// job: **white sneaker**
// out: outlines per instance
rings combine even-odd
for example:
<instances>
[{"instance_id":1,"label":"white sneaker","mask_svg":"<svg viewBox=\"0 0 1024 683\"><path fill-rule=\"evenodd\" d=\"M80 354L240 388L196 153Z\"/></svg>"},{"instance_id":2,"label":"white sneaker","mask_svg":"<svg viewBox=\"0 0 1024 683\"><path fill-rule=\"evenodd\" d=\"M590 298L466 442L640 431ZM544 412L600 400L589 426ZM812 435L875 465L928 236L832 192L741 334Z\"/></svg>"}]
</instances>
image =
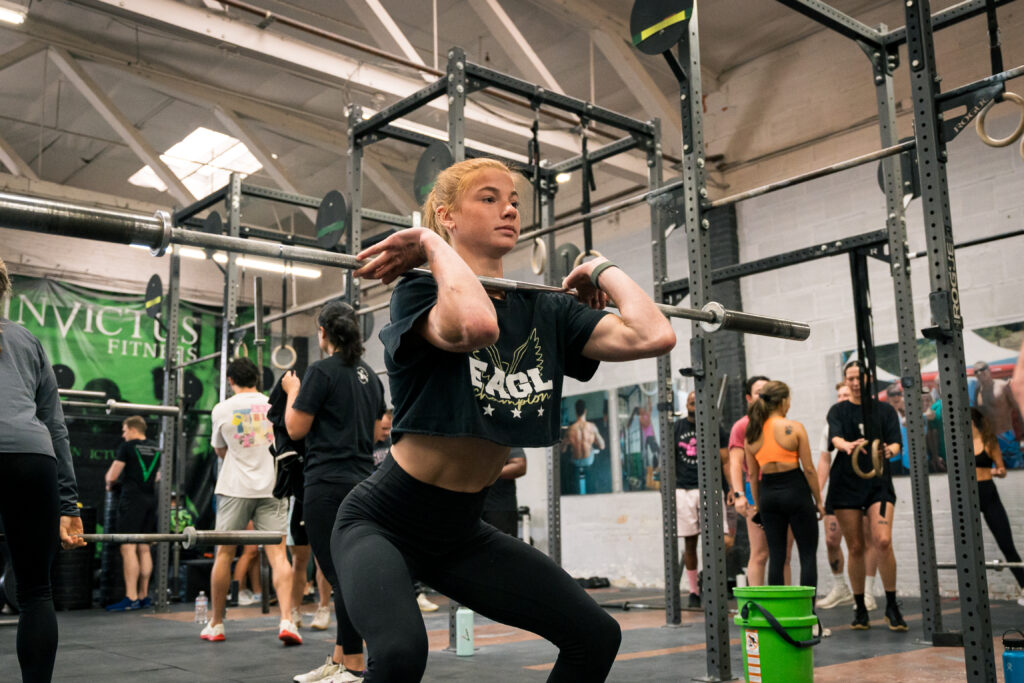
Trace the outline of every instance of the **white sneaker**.
<instances>
[{"instance_id":1,"label":"white sneaker","mask_svg":"<svg viewBox=\"0 0 1024 683\"><path fill-rule=\"evenodd\" d=\"M827 628L821 626L820 622L814 625L813 631L813 635L822 638L826 638L831 637L832 633L831 629Z\"/></svg>"},{"instance_id":2,"label":"white sneaker","mask_svg":"<svg viewBox=\"0 0 1024 683\"><path fill-rule=\"evenodd\" d=\"M316 630L327 630L330 623L330 615L331 611L329 607L318 607L311 623L311 627Z\"/></svg>"},{"instance_id":3,"label":"white sneaker","mask_svg":"<svg viewBox=\"0 0 1024 683\"><path fill-rule=\"evenodd\" d=\"M866 592L864 596L865 607L869 612L877 609L877 604L876 600L874 596L871 592Z\"/></svg>"},{"instance_id":4,"label":"white sneaker","mask_svg":"<svg viewBox=\"0 0 1024 683\"><path fill-rule=\"evenodd\" d=\"M296 628L301 629L303 626L302 619L302 615L298 608L292 608L290 614L290 621L294 624Z\"/></svg>"},{"instance_id":5,"label":"white sneaker","mask_svg":"<svg viewBox=\"0 0 1024 683\"><path fill-rule=\"evenodd\" d=\"M1017 600L1017 604L1021 606L1024 606L1024 589L1021 589L1020 597Z\"/></svg>"},{"instance_id":6,"label":"white sneaker","mask_svg":"<svg viewBox=\"0 0 1024 683\"><path fill-rule=\"evenodd\" d=\"M279 628L279 634L278 638L286 645L302 645L302 638L298 631L297 627L291 621L283 619L280 623Z\"/></svg>"},{"instance_id":7,"label":"white sneaker","mask_svg":"<svg viewBox=\"0 0 1024 683\"><path fill-rule=\"evenodd\" d=\"M214 626L209 623L207 623L202 630L200 635L201 639L213 642L220 642L226 640L223 622Z\"/></svg>"},{"instance_id":8,"label":"white sneaker","mask_svg":"<svg viewBox=\"0 0 1024 683\"><path fill-rule=\"evenodd\" d=\"M343 670L323 683L361 683L364 677L358 676L347 670Z\"/></svg>"},{"instance_id":9,"label":"white sneaker","mask_svg":"<svg viewBox=\"0 0 1024 683\"><path fill-rule=\"evenodd\" d=\"M417 597L417 603L421 612L436 612L439 608L439 606L429 600L424 593L420 593Z\"/></svg>"},{"instance_id":10,"label":"white sneaker","mask_svg":"<svg viewBox=\"0 0 1024 683\"><path fill-rule=\"evenodd\" d=\"M297 675L292 679L296 683L316 683L321 681L325 681L341 673L344 669L342 665L333 663L331 655L328 655L324 664L304 674Z\"/></svg>"},{"instance_id":11,"label":"white sneaker","mask_svg":"<svg viewBox=\"0 0 1024 683\"><path fill-rule=\"evenodd\" d=\"M816 602L816 607L820 609L830 609L842 605L853 604L854 600L852 592L844 580L836 582L831 591Z\"/></svg>"},{"instance_id":12,"label":"white sneaker","mask_svg":"<svg viewBox=\"0 0 1024 683\"><path fill-rule=\"evenodd\" d=\"M261 594L255 594L248 589L241 589L238 593L238 606L246 606L255 604L261 600Z\"/></svg>"}]
</instances>

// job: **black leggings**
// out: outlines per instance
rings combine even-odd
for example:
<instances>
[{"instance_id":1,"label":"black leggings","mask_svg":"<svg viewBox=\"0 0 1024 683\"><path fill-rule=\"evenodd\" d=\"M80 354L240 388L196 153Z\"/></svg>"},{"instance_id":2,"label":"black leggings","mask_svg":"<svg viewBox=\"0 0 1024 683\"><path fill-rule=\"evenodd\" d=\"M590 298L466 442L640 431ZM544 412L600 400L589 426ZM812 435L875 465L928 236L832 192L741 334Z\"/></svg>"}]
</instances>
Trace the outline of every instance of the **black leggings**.
<instances>
[{"instance_id":1,"label":"black leggings","mask_svg":"<svg viewBox=\"0 0 1024 683\"><path fill-rule=\"evenodd\" d=\"M420 579L456 601L490 619L536 633L559 647L559 654L548 681L605 681L621 642L620 626L567 573L536 549L480 521L480 514L486 492L460 493L425 484L404 472L390 456L368 480L356 487L340 508L331 547L351 618L366 638L368 653L366 683L421 681L426 666L428 641L423 620L415 601L411 579Z\"/></svg>"},{"instance_id":2,"label":"black leggings","mask_svg":"<svg viewBox=\"0 0 1024 683\"><path fill-rule=\"evenodd\" d=\"M346 656L363 653L363 638L353 625L347 612L331 553L331 537L336 516L342 502L353 488L354 484L334 484L316 483L305 486L303 500L303 516L307 536L319 566L334 589L334 600L337 629L336 644L341 646Z\"/></svg>"},{"instance_id":3,"label":"black leggings","mask_svg":"<svg viewBox=\"0 0 1024 683\"><path fill-rule=\"evenodd\" d=\"M1008 562L1020 562L1021 558L1015 547L1008 517L1000 498L994 480L978 481L979 498L981 510L986 523L993 535L1000 550ZM1018 568L1010 568L1019 586L1024 588L1024 569Z\"/></svg>"},{"instance_id":4,"label":"black leggings","mask_svg":"<svg viewBox=\"0 0 1024 683\"><path fill-rule=\"evenodd\" d=\"M800 586L817 587L817 551L819 528L816 509L811 491L803 471L798 466L796 469L780 473L764 474L759 485L759 511L766 536L769 550L768 585L783 585L787 543L787 529L791 527L798 548L800 564Z\"/></svg>"},{"instance_id":5,"label":"black leggings","mask_svg":"<svg viewBox=\"0 0 1024 683\"><path fill-rule=\"evenodd\" d=\"M52 599L50 571L59 543L59 506L56 459L44 454L4 453L0 455L0 511L17 583L17 598L20 610L17 635L17 653L24 683L49 682L52 676L58 641L57 622Z\"/></svg>"}]
</instances>

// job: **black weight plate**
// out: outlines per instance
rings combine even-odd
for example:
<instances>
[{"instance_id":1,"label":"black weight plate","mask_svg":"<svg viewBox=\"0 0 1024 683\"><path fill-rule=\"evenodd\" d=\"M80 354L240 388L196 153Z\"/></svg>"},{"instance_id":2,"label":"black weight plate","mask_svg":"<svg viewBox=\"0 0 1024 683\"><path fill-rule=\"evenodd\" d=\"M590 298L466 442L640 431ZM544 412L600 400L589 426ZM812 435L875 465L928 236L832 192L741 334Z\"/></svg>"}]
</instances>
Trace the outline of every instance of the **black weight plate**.
<instances>
[{"instance_id":1,"label":"black weight plate","mask_svg":"<svg viewBox=\"0 0 1024 683\"><path fill-rule=\"evenodd\" d=\"M203 221L202 231L206 233L219 235L223 233L223 222L219 213L213 210Z\"/></svg>"},{"instance_id":2,"label":"black weight plate","mask_svg":"<svg viewBox=\"0 0 1024 683\"><path fill-rule=\"evenodd\" d=\"M686 34L688 24L693 12L694 0L636 0L632 10L630 20L630 32L632 44L645 54L660 54L673 48Z\"/></svg>"},{"instance_id":3,"label":"black weight plate","mask_svg":"<svg viewBox=\"0 0 1024 683\"><path fill-rule=\"evenodd\" d=\"M108 399L113 399L117 402L122 402L122 395L118 386L114 381L107 378L97 378L88 381L85 385L84 390L89 391L101 391L105 393Z\"/></svg>"},{"instance_id":4,"label":"black weight plate","mask_svg":"<svg viewBox=\"0 0 1024 683\"><path fill-rule=\"evenodd\" d=\"M417 204L423 204L432 189L439 173L454 163L454 159L448 146L441 142L433 142L425 150L418 162L414 176L414 194Z\"/></svg>"},{"instance_id":5,"label":"black weight plate","mask_svg":"<svg viewBox=\"0 0 1024 683\"><path fill-rule=\"evenodd\" d=\"M565 243L556 248L554 257L551 264L552 272L557 282L560 283L573 270L575 261L579 256L581 252L577 246L571 243Z\"/></svg>"},{"instance_id":6,"label":"black weight plate","mask_svg":"<svg viewBox=\"0 0 1024 683\"><path fill-rule=\"evenodd\" d=\"M268 392L274 386L275 380L273 370L268 366L264 366L262 370L262 382L261 391Z\"/></svg>"},{"instance_id":7,"label":"black weight plate","mask_svg":"<svg viewBox=\"0 0 1024 683\"><path fill-rule=\"evenodd\" d=\"M162 280L158 274L153 274L149 280L146 289L144 305L146 316L154 319L158 317L162 309L162 297L163 293L162 284Z\"/></svg>"},{"instance_id":8,"label":"black weight plate","mask_svg":"<svg viewBox=\"0 0 1024 683\"><path fill-rule=\"evenodd\" d=\"M921 194L920 180L918 170L916 148L901 153L899 157L903 188L902 195L917 199ZM883 162L879 162L877 173L877 181L881 190L885 193L885 184L883 174ZM900 143L914 139L912 138L900 139Z\"/></svg>"},{"instance_id":9,"label":"black weight plate","mask_svg":"<svg viewBox=\"0 0 1024 683\"><path fill-rule=\"evenodd\" d=\"M348 208L344 197L339 191L333 190L325 195L317 212L316 221L316 242L320 248L330 250L337 246L347 230L348 220Z\"/></svg>"},{"instance_id":10,"label":"black weight plate","mask_svg":"<svg viewBox=\"0 0 1024 683\"><path fill-rule=\"evenodd\" d=\"M57 364L52 366L55 374L57 383L59 389L69 389L73 388L75 377L74 371L69 366L62 364Z\"/></svg>"}]
</instances>

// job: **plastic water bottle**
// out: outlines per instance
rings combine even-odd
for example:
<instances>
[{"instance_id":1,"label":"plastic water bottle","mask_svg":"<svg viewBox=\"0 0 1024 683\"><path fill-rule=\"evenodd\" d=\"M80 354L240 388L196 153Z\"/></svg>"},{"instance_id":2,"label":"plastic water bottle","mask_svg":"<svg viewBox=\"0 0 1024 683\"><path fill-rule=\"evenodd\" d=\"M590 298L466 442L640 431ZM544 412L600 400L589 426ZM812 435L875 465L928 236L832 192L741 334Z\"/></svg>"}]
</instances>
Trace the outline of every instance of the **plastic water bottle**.
<instances>
[{"instance_id":1,"label":"plastic water bottle","mask_svg":"<svg viewBox=\"0 0 1024 683\"><path fill-rule=\"evenodd\" d=\"M456 656L472 656L474 653L474 612L464 606L460 606L456 612L456 632L457 636L456 651Z\"/></svg>"},{"instance_id":2,"label":"plastic water bottle","mask_svg":"<svg viewBox=\"0 0 1024 683\"><path fill-rule=\"evenodd\" d=\"M204 591L201 590L195 600L194 623L205 624L208 620L207 614L208 612L208 599Z\"/></svg>"}]
</instances>

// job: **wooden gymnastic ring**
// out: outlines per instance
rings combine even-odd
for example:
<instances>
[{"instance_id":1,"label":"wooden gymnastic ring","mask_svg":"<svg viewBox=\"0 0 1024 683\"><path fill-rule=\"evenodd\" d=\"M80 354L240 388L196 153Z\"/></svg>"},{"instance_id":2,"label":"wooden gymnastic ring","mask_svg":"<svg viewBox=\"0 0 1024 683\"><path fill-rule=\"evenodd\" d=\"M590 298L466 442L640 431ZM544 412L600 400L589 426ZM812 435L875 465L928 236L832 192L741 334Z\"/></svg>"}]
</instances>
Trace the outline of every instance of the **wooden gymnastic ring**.
<instances>
[{"instance_id":1,"label":"wooden gymnastic ring","mask_svg":"<svg viewBox=\"0 0 1024 683\"><path fill-rule=\"evenodd\" d=\"M603 258L603 255L599 252L595 250L592 250L588 252L582 252L578 255L574 261L573 266L575 268L582 264L586 257L591 256L597 258Z\"/></svg>"},{"instance_id":2,"label":"wooden gymnastic ring","mask_svg":"<svg viewBox=\"0 0 1024 683\"><path fill-rule=\"evenodd\" d=\"M248 358L249 354L247 346L244 341L240 341L235 348L234 353L234 358L236 359L244 357Z\"/></svg>"},{"instance_id":3,"label":"wooden gymnastic ring","mask_svg":"<svg viewBox=\"0 0 1024 683\"><path fill-rule=\"evenodd\" d=\"M1013 133L1006 138L998 139L991 138L986 134L985 127L985 120L989 111L997 101L992 100L981 111L976 121L976 129L979 136L985 144L994 147L1004 147L1010 145L1024 134L1024 98L1012 92L1005 92L1003 95L1003 100L1013 102L1020 106L1022 110L1021 114L1021 119ZM1022 143L1022 155L1024 155L1024 143Z\"/></svg>"},{"instance_id":4,"label":"wooden gymnastic ring","mask_svg":"<svg viewBox=\"0 0 1024 683\"><path fill-rule=\"evenodd\" d=\"M297 361L297 352L290 344L280 344L271 351L270 360L273 367L282 370L289 370L293 368ZM291 354L287 362L279 362L277 358L278 352L283 350L288 352Z\"/></svg>"},{"instance_id":5,"label":"wooden gymnastic ring","mask_svg":"<svg viewBox=\"0 0 1024 683\"><path fill-rule=\"evenodd\" d=\"M531 255L531 269L534 274L539 275L543 273L546 267L548 258L548 253L546 245L543 240L539 238L535 238L533 244Z\"/></svg>"},{"instance_id":6,"label":"wooden gymnastic ring","mask_svg":"<svg viewBox=\"0 0 1024 683\"><path fill-rule=\"evenodd\" d=\"M881 476L884 470L884 467L880 445L880 441L877 439L871 442L871 450L872 468L870 472L865 472L860 468L859 461L859 457L866 447L867 443L862 443L857 446L850 455L852 468L857 476L863 479L873 479Z\"/></svg>"}]
</instances>

